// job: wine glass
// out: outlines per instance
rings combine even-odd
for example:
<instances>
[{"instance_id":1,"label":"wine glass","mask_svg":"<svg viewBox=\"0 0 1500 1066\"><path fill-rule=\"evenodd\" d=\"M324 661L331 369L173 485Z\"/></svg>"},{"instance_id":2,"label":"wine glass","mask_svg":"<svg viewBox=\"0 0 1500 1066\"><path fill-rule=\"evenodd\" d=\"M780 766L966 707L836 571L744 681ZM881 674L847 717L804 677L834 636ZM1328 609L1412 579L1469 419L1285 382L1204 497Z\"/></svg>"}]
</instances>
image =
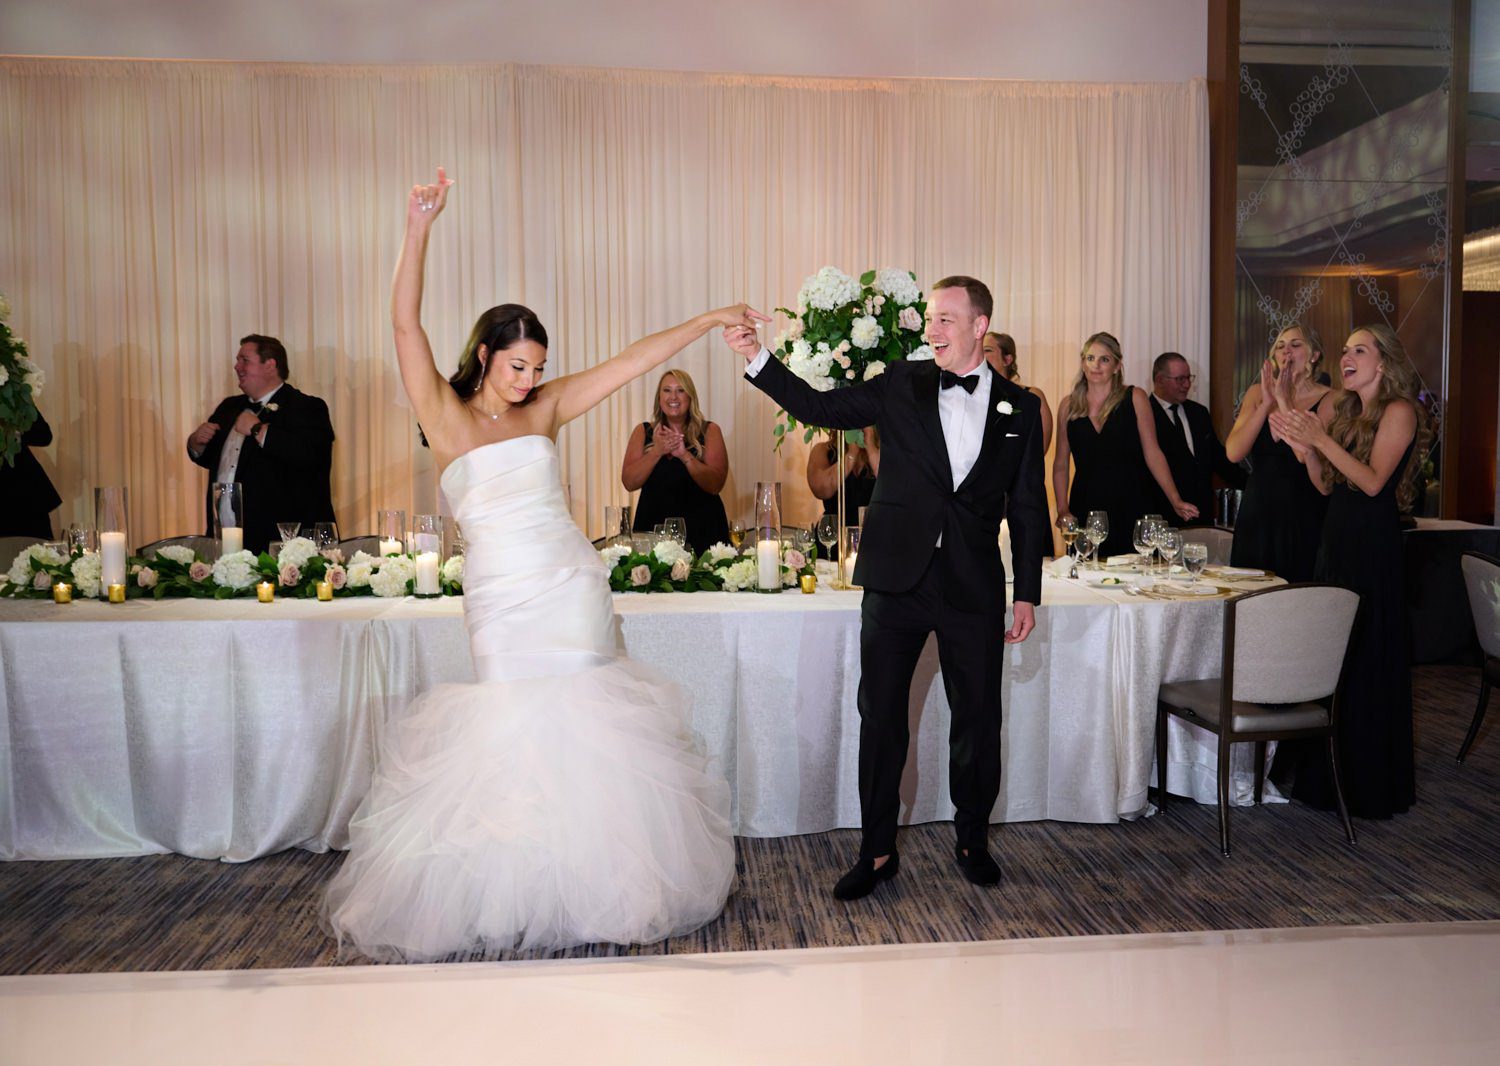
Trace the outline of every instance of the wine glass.
<instances>
[{"instance_id":1,"label":"wine glass","mask_svg":"<svg viewBox=\"0 0 1500 1066\"><path fill-rule=\"evenodd\" d=\"M1141 555L1149 566L1150 556L1154 549L1151 539L1151 533L1153 525L1151 517L1146 516L1137 520L1134 524L1132 534L1132 543L1137 553Z\"/></svg>"},{"instance_id":2,"label":"wine glass","mask_svg":"<svg viewBox=\"0 0 1500 1066\"><path fill-rule=\"evenodd\" d=\"M745 526L742 520L738 519L733 519L729 525L729 537L731 546L736 549L740 548L745 538L746 532Z\"/></svg>"},{"instance_id":3,"label":"wine glass","mask_svg":"<svg viewBox=\"0 0 1500 1066\"><path fill-rule=\"evenodd\" d=\"M684 517L668 517L663 523L663 532L667 538L682 546L686 543L686 522Z\"/></svg>"},{"instance_id":4,"label":"wine glass","mask_svg":"<svg viewBox=\"0 0 1500 1066\"><path fill-rule=\"evenodd\" d=\"M1182 535L1179 530L1169 527L1163 529L1158 541L1159 549L1162 554L1164 568L1168 571L1178 563L1183 547Z\"/></svg>"},{"instance_id":5,"label":"wine glass","mask_svg":"<svg viewBox=\"0 0 1500 1066\"><path fill-rule=\"evenodd\" d=\"M336 524L332 522L318 522L313 525L312 539L320 552L337 546L338 540Z\"/></svg>"},{"instance_id":6,"label":"wine glass","mask_svg":"<svg viewBox=\"0 0 1500 1066\"><path fill-rule=\"evenodd\" d=\"M1077 577L1077 569L1073 546L1079 537L1081 529L1075 517L1071 515L1065 515L1058 519L1058 526L1068 557L1075 558L1075 561L1069 573L1069 577Z\"/></svg>"},{"instance_id":7,"label":"wine glass","mask_svg":"<svg viewBox=\"0 0 1500 1066\"><path fill-rule=\"evenodd\" d=\"M1199 542L1188 542L1182 546L1182 556L1184 565L1195 580L1199 579L1205 568L1208 557L1208 548L1206 544Z\"/></svg>"},{"instance_id":8,"label":"wine glass","mask_svg":"<svg viewBox=\"0 0 1500 1066\"><path fill-rule=\"evenodd\" d=\"M1162 536L1169 528L1164 519L1158 516L1148 516L1149 528L1148 540L1155 556L1159 556L1161 547ZM1157 561L1154 557L1150 562L1150 566L1153 570L1157 568Z\"/></svg>"},{"instance_id":9,"label":"wine glass","mask_svg":"<svg viewBox=\"0 0 1500 1066\"><path fill-rule=\"evenodd\" d=\"M281 539L284 542L296 538L300 532L301 528L301 522L277 522L276 526Z\"/></svg>"},{"instance_id":10,"label":"wine glass","mask_svg":"<svg viewBox=\"0 0 1500 1066\"><path fill-rule=\"evenodd\" d=\"M1097 553L1098 548L1108 539L1109 531L1109 517L1107 512L1098 510L1088 512L1086 526L1093 534L1090 538L1091 545L1090 550L1091 554Z\"/></svg>"},{"instance_id":11,"label":"wine glass","mask_svg":"<svg viewBox=\"0 0 1500 1066\"><path fill-rule=\"evenodd\" d=\"M84 553L98 553L98 538L96 529L75 525L69 527L68 538L71 549Z\"/></svg>"},{"instance_id":12,"label":"wine glass","mask_svg":"<svg viewBox=\"0 0 1500 1066\"><path fill-rule=\"evenodd\" d=\"M818 518L815 528L815 533L818 541L824 548L825 556L831 558L833 548L837 541L838 533L836 515L824 514Z\"/></svg>"}]
</instances>

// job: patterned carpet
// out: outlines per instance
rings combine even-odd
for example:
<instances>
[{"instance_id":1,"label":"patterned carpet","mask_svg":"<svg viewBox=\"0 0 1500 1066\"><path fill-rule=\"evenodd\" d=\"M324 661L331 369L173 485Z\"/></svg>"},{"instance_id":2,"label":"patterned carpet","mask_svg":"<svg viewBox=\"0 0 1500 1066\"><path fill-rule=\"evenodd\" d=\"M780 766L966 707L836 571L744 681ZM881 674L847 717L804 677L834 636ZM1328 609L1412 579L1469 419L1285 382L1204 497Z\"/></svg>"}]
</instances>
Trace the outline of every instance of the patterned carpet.
<instances>
[{"instance_id":1,"label":"patterned carpet","mask_svg":"<svg viewBox=\"0 0 1500 1066\"><path fill-rule=\"evenodd\" d=\"M952 864L952 825L935 824L902 831L902 874L868 900L847 906L833 900L827 890L857 851L856 835L849 831L794 838L738 840L739 886L720 919L693 935L637 949L603 945L563 952L559 956L639 955L1168 931L1500 919L1500 729L1488 724L1464 766L1454 759L1477 696L1477 669L1426 666L1416 671L1418 806L1392 822L1358 822L1359 845L1350 850L1333 815L1288 804L1234 811L1234 855L1226 861L1217 852L1214 808L1176 802L1167 815L1109 827L1042 822L993 827L990 842L1006 873L1001 887L985 891L968 885ZM340 963L316 921L320 892L343 856L292 851L239 866L172 856L71 862L0 864L0 974L325 966ZM537 957L477 954L456 959Z\"/></svg>"}]
</instances>

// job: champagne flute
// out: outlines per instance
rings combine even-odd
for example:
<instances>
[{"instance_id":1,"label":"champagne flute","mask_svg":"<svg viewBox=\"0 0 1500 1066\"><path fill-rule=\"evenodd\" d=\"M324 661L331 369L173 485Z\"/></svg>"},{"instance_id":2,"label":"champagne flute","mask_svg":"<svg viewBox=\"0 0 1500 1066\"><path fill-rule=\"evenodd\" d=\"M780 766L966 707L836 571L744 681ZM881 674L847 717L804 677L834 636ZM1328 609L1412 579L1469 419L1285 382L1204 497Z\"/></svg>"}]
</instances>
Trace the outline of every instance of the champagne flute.
<instances>
[{"instance_id":1,"label":"champagne flute","mask_svg":"<svg viewBox=\"0 0 1500 1066\"><path fill-rule=\"evenodd\" d=\"M1073 547L1080 534L1080 525L1072 515L1065 515L1058 520L1058 527L1068 556L1075 559L1068 576L1077 577L1077 565Z\"/></svg>"},{"instance_id":2,"label":"champagne flute","mask_svg":"<svg viewBox=\"0 0 1500 1066\"><path fill-rule=\"evenodd\" d=\"M1208 555L1208 548L1206 544L1199 542L1190 542L1184 544L1182 548L1182 555L1184 564L1195 581L1200 577L1206 566Z\"/></svg>"}]
</instances>

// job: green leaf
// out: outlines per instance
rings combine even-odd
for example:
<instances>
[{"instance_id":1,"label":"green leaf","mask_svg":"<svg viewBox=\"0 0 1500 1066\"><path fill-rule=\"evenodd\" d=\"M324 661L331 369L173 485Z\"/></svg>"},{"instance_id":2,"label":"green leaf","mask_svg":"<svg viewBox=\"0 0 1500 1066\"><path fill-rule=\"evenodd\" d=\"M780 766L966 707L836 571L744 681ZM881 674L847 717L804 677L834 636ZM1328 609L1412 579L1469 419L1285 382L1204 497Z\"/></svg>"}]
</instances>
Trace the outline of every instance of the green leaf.
<instances>
[{"instance_id":1,"label":"green leaf","mask_svg":"<svg viewBox=\"0 0 1500 1066\"><path fill-rule=\"evenodd\" d=\"M862 287L867 287L872 285L876 276L876 270L868 270L861 275L859 280Z\"/></svg>"}]
</instances>

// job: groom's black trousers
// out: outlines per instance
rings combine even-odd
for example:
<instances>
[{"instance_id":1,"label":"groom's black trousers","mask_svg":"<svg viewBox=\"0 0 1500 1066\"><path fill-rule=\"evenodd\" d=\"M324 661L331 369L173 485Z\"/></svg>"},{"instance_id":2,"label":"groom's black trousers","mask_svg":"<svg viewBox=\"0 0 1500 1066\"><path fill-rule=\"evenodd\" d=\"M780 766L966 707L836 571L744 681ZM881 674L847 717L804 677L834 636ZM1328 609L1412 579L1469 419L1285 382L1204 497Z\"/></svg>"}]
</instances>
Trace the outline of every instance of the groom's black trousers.
<instances>
[{"instance_id":1,"label":"groom's black trousers","mask_svg":"<svg viewBox=\"0 0 1500 1066\"><path fill-rule=\"evenodd\" d=\"M1005 624L1003 592L996 592L995 610L976 613L951 608L943 591L946 583L962 579L962 575L947 573L939 550L913 590L897 594L865 590L862 603L861 652L859 781L863 821L862 859L890 854L895 846L900 802L899 789L909 743L908 711L912 676L929 633L936 632L940 666L951 713L949 781L958 847L985 848L990 814L998 795L1001 771L1001 693Z\"/></svg>"}]
</instances>

